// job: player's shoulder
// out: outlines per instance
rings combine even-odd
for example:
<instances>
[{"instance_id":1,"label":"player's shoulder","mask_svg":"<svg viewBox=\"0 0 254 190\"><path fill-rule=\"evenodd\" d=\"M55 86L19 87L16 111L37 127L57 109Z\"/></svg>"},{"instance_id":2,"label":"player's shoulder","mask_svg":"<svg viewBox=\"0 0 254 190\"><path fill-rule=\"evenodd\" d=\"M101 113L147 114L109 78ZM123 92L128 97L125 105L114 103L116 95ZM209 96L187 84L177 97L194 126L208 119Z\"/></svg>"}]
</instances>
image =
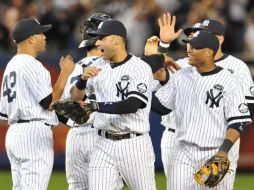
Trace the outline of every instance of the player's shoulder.
<instances>
[{"instance_id":1,"label":"player's shoulder","mask_svg":"<svg viewBox=\"0 0 254 190\"><path fill-rule=\"evenodd\" d=\"M129 62L132 64L129 64L133 67L139 69L137 68L142 68L147 69L152 72L151 69L151 68L145 61L140 58L142 57L138 57L134 55L130 54L131 58L130 56Z\"/></svg>"},{"instance_id":2,"label":"player's shoulder","mask_svg":"<svg viewBox=\"0 0 254 190\"><path fill-rule=\"evenodd\" d=\"M75 63L78 65L80 65L84 67L85 66L92 66L97 64L101 64L105 62L103 59L98 56L91 56L83 58L77 62Z\"/></svg>"},{"instance_id":3,"label":"player's shoulder","mask_svg":"<svg viewBox=\"0 0 254 190\"><path fill-rule=\"evenodd\" d=\"M189 61L188 57L184 57L186 58L181 58L177 60L176 61L176 62L181 68L190 67L189 62Z\"/></svg>"}]
</instances>

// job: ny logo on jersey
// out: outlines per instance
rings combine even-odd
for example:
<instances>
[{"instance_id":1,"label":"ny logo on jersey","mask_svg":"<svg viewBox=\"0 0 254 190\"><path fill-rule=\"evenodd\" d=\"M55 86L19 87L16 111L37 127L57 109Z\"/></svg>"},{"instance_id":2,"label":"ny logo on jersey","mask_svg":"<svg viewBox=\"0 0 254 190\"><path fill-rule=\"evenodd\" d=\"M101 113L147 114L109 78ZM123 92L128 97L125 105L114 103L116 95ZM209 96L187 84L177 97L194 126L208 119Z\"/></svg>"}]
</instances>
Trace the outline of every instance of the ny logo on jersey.
<instances>
[{"instance_id":1,"label":"ny logo on jersey","mask_svg":"<svg viewBox=\"0 0 254 190\"><path fill-rule=\"evenodd\" d=\"M127 75L125 75L121 77L121 81L116 83L117 92L116 96L119 97L120 95L122 100L126 99L128 92L128 88L130 81L129 83L130 77Z\"/></svg>"},{"instance_id":2,"label":"ny logo on jersey","mask_svg":"<svg viewBox=\"0 0 254 190\"><path fill-rule=\"evenodd\" d=\"M223 98L223 94L222 91L218 91L220 92L215 96L214 95L214 89L210 89L210 90L206 92L207 96L207 98L205 102L207 104L209 104L210 101L210 106L208 107L213 108L215 104L216 107L219 107L220 100Z\"/></svg>"}]
</instances>

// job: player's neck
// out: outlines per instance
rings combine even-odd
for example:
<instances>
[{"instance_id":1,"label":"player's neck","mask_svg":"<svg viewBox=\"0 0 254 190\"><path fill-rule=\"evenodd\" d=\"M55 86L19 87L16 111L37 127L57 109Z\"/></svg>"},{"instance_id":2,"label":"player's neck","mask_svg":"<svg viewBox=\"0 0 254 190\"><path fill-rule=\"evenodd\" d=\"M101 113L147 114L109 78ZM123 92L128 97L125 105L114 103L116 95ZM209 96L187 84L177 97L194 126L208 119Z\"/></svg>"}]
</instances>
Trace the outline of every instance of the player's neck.
<instances>
[{"instance_id":1,"label":"player's neck","mask_svg":"<svg viewBox=\"0 0 254 190\"><path fill-rule=\"evenodd\" d=\"M122 51L118 53L117 52L116 56L115 56L109 61L113 64L115 64L120 63L125 60L128 55L129 54L125 51Z\"/></svg>"},{"instance_id":2,"label":"player's neck","mask_svg":"<svg viewBox=\"0 0 254 190\"><path fill-rule=\"evenodd\" d=\"M197 71L200 73L205 73L210 72L216 69L217 66L213 63L209 64L201 65L197 67Z\"/></svg>"},{"instance_id":3,"label":"player's neck","mask_svg":"<svg viewBox=\"0 0 254 190\"><path fill-rule=\"evenodd\" d=\"M37 52L34 51L33 48L18 47L17 52L17 54L26 54L31 56L35 58L37 57Z\"/></svg>"}]
</instances>

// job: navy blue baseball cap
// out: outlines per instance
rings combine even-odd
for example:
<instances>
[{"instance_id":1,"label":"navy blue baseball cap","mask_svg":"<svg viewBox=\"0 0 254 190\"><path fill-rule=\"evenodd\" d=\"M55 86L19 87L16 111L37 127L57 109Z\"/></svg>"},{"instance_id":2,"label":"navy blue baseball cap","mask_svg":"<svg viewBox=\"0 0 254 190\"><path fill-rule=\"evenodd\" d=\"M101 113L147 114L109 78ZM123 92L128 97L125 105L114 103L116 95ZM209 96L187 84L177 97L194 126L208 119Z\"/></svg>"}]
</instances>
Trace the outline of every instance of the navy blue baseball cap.
<instances>
[{"instance_id":1,"label":"navy blue baseball cap","mask_svg":"<svg viewBox=\"0 0 254 190\"><path fill-rule=\"evenodd\" d=\"M201 24L200 22L196 23L191 27L188 27L183 30L183 31L186 36L189 36L191 34L189 33L195 32L199 30L200 30Z\"/></svg>"},{"instance_id":2,"label":"navy blue baseball cap","mask_svg":"<svg viewBox=\"0 0 254 190\"><path fill-rule=\"evenodd\" d=\"M209 19L207 19L202 22L200 27L198 28L201 30L205 30L213 33L217 35L223 35L224 37L225 33L225 27L219 22L215 20Z\"/></svg>"},{"instance_id":3,"label":"navy blue baseball cap","mask_svg":"<svg viewBox=\"0 0 254 190\"><path fill-rule=\"evenodd\" d=\"M188 36L191 32L195 32L201 30L203 30L211 32L215 34L216 35L223 35L224 37L225 33L225 27L219 22L215 20L211 19L207 19L203 21L201 22L203 23L197 23L195 24L191 27L185 28L184 30L184 34Z\"/></svg>"},{"instance_id":4,"label":"navy blue baseball cap","mask_svg":"<svg viewBox=\"0 0 254 190\"><path fill-rule=\"evenodd\" d=\"M216 53L218 51L219 45L219 41L217 37L212 33L204 30L200 30L200 31L195 32L192 39L185 39L181 40L185 43L188 43L192 45L194 48L199 49L207 48L211 49Z\"/></svg>"},{"instance_id":5,"label":"navy blue baseball cap","mask_svg":"<svg viewBox=\"0 0 254 190\"><path fill-rule=\"evenodd\" d=\"M20 20L16 25L13 31L13 34L14 42L19 43L27 39L31 36L42 33L46 32L52 28L52 26L51 24L47 25L41 25L37 19L33 18L27 18Z\"/></svg>"},{"instance_id":6,"label":"navy blue baseball cap","mask_svg":"<svg viewBox=\"0 0 254 190\"><path fill-rule=\"evenodd\" d=\"M98 29L97 31L93 31L88 34L92 35L96 37L99 37L113 35L117 35L123 37L125 40L127 37L127 31L125 27L122 22L118 21L118 20L111 19L109 20L104 21L99 24Z\"/></svg>"}]
</instances>

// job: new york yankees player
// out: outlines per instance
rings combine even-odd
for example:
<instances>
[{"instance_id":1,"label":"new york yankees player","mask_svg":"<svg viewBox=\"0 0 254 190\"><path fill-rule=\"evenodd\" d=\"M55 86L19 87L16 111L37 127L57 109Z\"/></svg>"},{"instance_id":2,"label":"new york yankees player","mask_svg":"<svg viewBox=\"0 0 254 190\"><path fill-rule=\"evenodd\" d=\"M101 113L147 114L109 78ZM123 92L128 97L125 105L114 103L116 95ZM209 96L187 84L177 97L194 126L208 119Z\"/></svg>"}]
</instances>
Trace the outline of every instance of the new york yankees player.
<instances>
[{"instance_id":1,"label":"new york yankees player","mask_svg":"<svg viewBox=\"0 0 254 190\"><path fill-rule=\"evenodd\" d=\"M75 67L70 56L60 59L61 72L55 85L52 90L50 74L40 62L36 58L37 55L45 51L46 39L44 32L48 31L53 26L49 25L41 25L35 18L26 18L18 22L14 29L13 37L17 45L17 53L9 62L4 72L1 89L1 106L0 104L1 119L7 119L10 126L6 135L6 146L7 154L11 164L12 177L13 185L13 189L23 189L46 190L48 185L53 165L53 140L51 128L59 123L54 112L51 112L51 103L57 100L61 97L64 87L68 77Z\"/></svg>"},{"instance_id":2,"label":"new york yankees player","mask_svg":"<svg viewBox=\"0 0 254 190\"><path fill-rule=\"evenodd\" d=\"M66 171L67 181L69 186L68 189L71 190L80 190L78 189L89 190L88 177L88 168L90 159L90 155L92 154L95 144L98 139L98 134L97 130L92 125L92 119L89 120L89 122L83 125L73 127L74 123L70 120L64 119L63 123L67 123L71 127L68 133L66 141ZM87 33L92 31L96 31L98 26L101 21L110 19L110 16L102 13L93 13L90 17L86 19L82 28L82 35L83 41L80 43L79 48L87 48L87 56L81 60L75 65L75 69L69 77L63 93L62 99L70 98L70 89L77 81L83 73L84 68L91 65L98 60L101 53L95 45L96 40L91 36ZM123 182L119 176L119 189L123 188ZM74 100L83 100L77 98Z\"/></svg>"},{"instance_id":3,"label":"new york yankees player","mask_svg":"<svg viewBox=\"0 0 254 190\"><path fill-rule=\"evenodd\" d=\"M149 134L149 116L151 99L151 85L153 78L151 68L144 62L141 59L127 53L125 41L127 36L126 30L123 24L116 20L108 20L100 24L97 31L93 33L98 37L96 44L102 53L101 56L107 64L99 65L93 65L100 69L89 73L78 81L76 85L72 90L72 94L84 92L85 86L88 92L95 92L99 107L93 123L94 127L97 128L100 139L97 143L89 165L89 189L94 190L103 190L116 189L118 177L118 173L120 173L127 185L132 189L156 189L155 182L154 164L155 158L151 141Z\"/></svg>"},{"instance_id":4,"label":"new york yankees player","mask_svg":"<svg viewBox=\"0 0 254 190\"><path fill-rule=\"evenodd\" d=\"M224 38L225 33L225 29L222 24L215 20L205 20L201 23L197 23L189 28L185 28L184 31L185 35L191 38L194 32L201 30L206 30L215 34L219 41L219 48L215 56L215 64L222 67L227 69L235 75L240 82L242 88L244 92L247 103L250 110L251 116L253 115L253 100L254 98L252 89L254 88L252 78L249 70L246 64L242 61L238 59L231 55L227 55L223 53L221 48ZM171 130L165 130L162 137L161 144L162 158L165 172L167 177L167 169L170 163L171 159L172 152L174 149L175 143L175 135L172 131L176 129L174 118L172 112L168 115L162 117L162 125ZM231 171L232 169L231 176L235 175L237 166L237 162L239 157L240 137L230 151L230 153L236 155L232 158L237 161L231 164ZM166 30L171 25L165 22L160 25L160 36L164 42L168 43L172 41L170 38L170 33ZM188 66L188 61L187 57L176 61L180 66L184 67ZM190 46L187 43L187 53Z\"/></svg>"},{"instance_id":5,"label":"new york yankees player","mask_svg":"<svg viewBox=\"0 0 254 190\"><path fill-rule=\"evenodd\" d=\"M251 122L250 115L242 88L237 78L228 71L214 64L214 57L219 47L219 42L214 34L204 31L199 31L194 34L192 39L184 40L184 42L191 44L188 51L190 67L179 70L166 85L159 89L153 99L152 108L157 111L167 113L167 111L175 110L176 134L177 142L172 162L169 164L167 189L206 189L194 181L193 174L204 162L215 154L224 157L228 157L235 166L234 153L229 151L238 138L241 132L247 123ZM228 173L220 184L213 189L233 189L234 175Z\"/></svg>"}]
</instances>

